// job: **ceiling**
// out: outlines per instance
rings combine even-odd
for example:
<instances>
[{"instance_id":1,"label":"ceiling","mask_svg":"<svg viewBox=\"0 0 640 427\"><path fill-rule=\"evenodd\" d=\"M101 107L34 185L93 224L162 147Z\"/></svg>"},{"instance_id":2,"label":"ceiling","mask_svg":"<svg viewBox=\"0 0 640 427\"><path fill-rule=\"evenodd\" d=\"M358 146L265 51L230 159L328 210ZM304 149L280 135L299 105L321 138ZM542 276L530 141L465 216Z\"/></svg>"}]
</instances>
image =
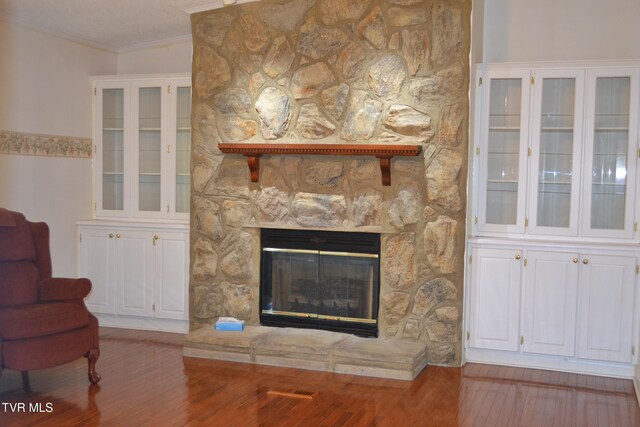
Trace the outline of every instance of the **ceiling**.
<instances>
[{"instance_id":1,"label":"ceiling","mask_svg":"<svg viewBox=\"0 0 640 427\"><path fill-rule=\"evenodd\" d=\"M191 30L189 13L216 8L223 7L223 0L0 0L0 17L36 30L99 48L120 52L189 39L191 35ZM237 2L233 0L225 0L224 4ZM236 3L246 2L241 0Z\"/></svg>"}]
</instances>

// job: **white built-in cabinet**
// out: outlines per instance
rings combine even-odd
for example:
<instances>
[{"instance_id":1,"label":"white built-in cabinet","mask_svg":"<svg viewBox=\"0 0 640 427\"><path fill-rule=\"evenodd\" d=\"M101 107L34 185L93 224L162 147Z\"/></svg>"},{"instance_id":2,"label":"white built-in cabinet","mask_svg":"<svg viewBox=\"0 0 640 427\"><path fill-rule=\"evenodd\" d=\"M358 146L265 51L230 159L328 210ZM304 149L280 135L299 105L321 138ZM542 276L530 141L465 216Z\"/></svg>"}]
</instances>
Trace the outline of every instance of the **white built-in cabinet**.
<instances>
[{"instance_id":1,"label":"white built-in cabinet","mask_svg":"<svg viewBox=\"0 0 640 427\"><path fill-rule=\"evenodd\" d=\"M578 295L578 340L577 353L579 357L584 358L617 362L631 362L635 353L633 332L637 332L636 323L633 315L634 305L636 266L636 256L630 253L629 256L597 255L581 257L580 291Z\"/></svg>"},{"instance_id":2,"label":"white built-in cabinet","mask_svg":"<svg viewBox=\"0 0 640 427\"><path fill-rule=\"evenodd\" d=\"M513 351L518 350L521 280L521 267L519 261L521 257L521 251L495 249L491 250L475 249L473 255L472 282L474 286L467 298L470 302L469 306L470 310L469 339L471 347Z\"/></svg>"},{"instance_id":3,"label":"white built-in cabinet","mask_svg":"<svg viewBox=\"0 0 640 427\"><path fill-rule=\"evenodd\" d=\"M490 247L473 247L471 258L471 285L467 296L469 309L467 354L474 360L488 362L519 363L534 366L573 369L578 370L593 362L608 362L630 364L635 356L635 335L634 321L636 257L633 252L611 255L602 249L556 248L549 246L543 248L530 245L514 249L506 249L503 242L495 243ZM557 360L552 356L563 356Z\"/></svg>"},{"instance_id":4,"label":"white built-in cabinet","mask_svg":"<svg viewBox=\"0 0 640 427\"><path fill-rule=\"evenodd\" d=\"M189 170L191 131L190 120L191 98L191 82L188 76L120 78L103 78L94 80L94 140L95 157L94 161L95 209L97 218L188 219L189 203Z\"/></svg>"},{"instance_id":5,"label":"white built-in cabinet","mask_svg":"<svg viewBox=\"0 0 640 427\"><path fill-rule=\"evenodd\" d=\"M609 239L633 239L638 127L639 77L640 68L615 68L507 69L501 68L494 71L490 69L481 71L479 116L476 148L477 186L477 204L474 214L476 235L517 234L586 237Z\"/></svg>"},{"instance_id":6,"label":"white built-in cabinet","mask_svg":"<svg viewBox=\"0 0 640 427\"><path fill-rule=\"evenodd\" d=\"M97 77L93 79L93 129L94 151L93 165L94 199L94 219L78 222L79 274L92 280L92 289L86 304L99 318L101 325L185 332L188 326L188 297L190 174L191 120L191 80L188 74L166 75Z\"/></svg>"},{"instance_id":7,"label":"white built-in cabinet","mask_svg":"<svg viewBox=\"0 0 640 427\"><path fill-rule=\"evenodd\" d=\"M79 255L79 274L92 280L92 290L86 301L88 308L97 314L104 326L151 326L156 325L151 329L166 329L169 324L180 330L181 322L163 322L158 320L169 320L188 321L187 307L189 235L187 227L178 225L167 227L142 226L138 224L124 224L116 222L83 221L78 227ZM143 318L151 319L151 322L142 322Z\"/></svg>"},{"instance_id":8,"label":"white built-in cabinet","mask_svg":"<svg viewBox=\"0 0 640 427\"><path fill-rule=\"evenodd\" d=\"M639 242L637 228L637 182L640 64L624 64L614 67L602 64L532 64L532 66L482 65L477 68L475 97L477 101L473 137L473 163L470 186L474 195L469 207L471 232L468 241L467 306L465 360L632 377L637 355L639 324L637 293Z\"/></svg>"},{"instance_id":9,"label":"white built-in cabinet","mask_svg":"<svg viewBox=\"0 0 640 427\"><path fill-rule=\"evenodd\" d=\"M521 341L523 352L564 356L575 356L575 350L578 303L577 297L579 276L584 280L588 280L588 271L579 264L581 259L580 253L533 250L527 252L523 262L519 264L524 266L523 289L523 319ZM631 356L631 345L624 349L625 355ZM588 290L586 286L582 291L588 295ZM582 259L588 262L588 257Z\"/></svg>"},{"instance_id":10,"label":"white built-in cabinet","mask_svg":"<svg viewBox=\"0 0 640 427\"><path fill-rule=\"evenodd\" d=\"M526 195L526 185L527 145L529 121L528 116L530 93L526 84L529 77L528 71L517 70L513 71L496 71L493 77L482 77L480 135L481 143L475 148L479 166L478 175L478 231L488 232L519 233L524 231L524 215Z\"/></svg>"}]
</instances>

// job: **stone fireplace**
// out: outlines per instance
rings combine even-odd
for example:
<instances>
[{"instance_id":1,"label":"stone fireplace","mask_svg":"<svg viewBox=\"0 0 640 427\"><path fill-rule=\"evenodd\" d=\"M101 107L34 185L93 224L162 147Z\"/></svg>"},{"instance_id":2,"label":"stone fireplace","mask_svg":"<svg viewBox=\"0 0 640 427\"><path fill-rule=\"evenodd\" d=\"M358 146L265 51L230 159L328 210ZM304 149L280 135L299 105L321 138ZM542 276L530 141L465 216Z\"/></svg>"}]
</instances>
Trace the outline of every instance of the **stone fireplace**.
<instances>
[{"instance_id":1,"label":"stone fireplace","mask_svg":"<svg viewBox=\"0 0 640 427\"><path fill-rule=\"evenodd\" d=\"M190 330L212 326L220 315L244 319L247 325L260 325L260 279L261 229L316 230L380 234L380 279L377 340L424 346L429 364L456 365L460 363L466 193L470 18L471 1L397 0L265 0L192 15L193 46L192 181ZM323 144L421 144L423 153L417 157L391 160L391 186L383 186L376 157L281 155L266 155L261 158L259 183L250 182L246 157L236 154L224 154L217 148L220 142Z\"/></svg>"}]
</instances>

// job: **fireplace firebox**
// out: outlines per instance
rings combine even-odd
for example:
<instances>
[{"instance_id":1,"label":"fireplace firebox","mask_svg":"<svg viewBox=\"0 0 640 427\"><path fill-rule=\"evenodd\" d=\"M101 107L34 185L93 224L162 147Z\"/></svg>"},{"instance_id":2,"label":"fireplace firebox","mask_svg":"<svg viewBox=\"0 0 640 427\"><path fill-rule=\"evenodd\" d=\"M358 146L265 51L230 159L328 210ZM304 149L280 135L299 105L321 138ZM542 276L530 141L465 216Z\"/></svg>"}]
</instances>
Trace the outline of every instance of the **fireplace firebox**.
<instances>
[{"instance_id":1,"label":"fireplace firebox","mask_svg":"<svg viewBox=\"0 0 640 427\"><path fill-rule=\"evenodd\" d=\"M378 337L378 324L380 235L371 233L270 229L261 229L261 261L260 318L261 324L269 326L308 328L320 329L351 333L362 336Z\"/></svg>"}]
</instances>

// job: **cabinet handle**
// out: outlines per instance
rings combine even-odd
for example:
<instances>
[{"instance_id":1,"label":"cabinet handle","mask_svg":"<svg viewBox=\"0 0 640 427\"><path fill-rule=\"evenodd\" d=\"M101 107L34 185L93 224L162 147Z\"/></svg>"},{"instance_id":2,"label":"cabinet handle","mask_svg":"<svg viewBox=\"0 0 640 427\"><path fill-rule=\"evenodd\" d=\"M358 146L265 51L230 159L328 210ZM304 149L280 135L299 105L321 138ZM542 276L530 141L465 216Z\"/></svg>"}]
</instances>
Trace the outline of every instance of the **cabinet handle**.
<instances>
[{"instance_id":1,"label":"cabinet handle","mask_svg":"<svg viewBox=\"0 0 640 427\"><path fill-rule=\"evenodd\" d=\"M521 255L520 254L516 254L515 257L516 260L520 260L521 259Z\"/></svg>"},{"instance_id":2,"label":"cabinet handle","mask_svg":"<svg viewBox=\"0 0 640 427\"><path fill-rule=\"evenodd\" d=\"M111 232L109 235L109 238L113 238L114 236Z\"/></svg>"},{"instance_id":3,"label":"cabinet handle","mask_svg":"<svg viewBox=\"0 0 640 427\"><path fill-rule=\"evenodd\" d=\"M573 263L578 263L579 259L577 257L572 259Z\"/></svg>"},{"instance_id":4,"label":"cabinet handle","mask_svg":"<svg viewBox=\"0 0 640 427\"><path fill-rule=\"evenodd\" d=\"M154 235L153 237L153 241L152 242L155 247L156 245L156 243L159 238L159 236L158 235Z\"/></svg>"},{"instance_id":5,"label":"cabinet handle","mask_svg":"<svg viewBox=\"0 0 640 427\"><path fill-rule=\"evenodd\" d=\"M121 236L118 232L116 235L116 238L120 238Z\"/></svg>"},{"instance_id":6,"label":"cabinet handle","mask_svg":"<svg viewBox=\"0 0 640 427\"><path fill-rule=\"evenodd\" d=\"M585 265L589 263L589 260L587 259L583 259L583 264L585 264Z\"/></svg>"}]
</instances>

